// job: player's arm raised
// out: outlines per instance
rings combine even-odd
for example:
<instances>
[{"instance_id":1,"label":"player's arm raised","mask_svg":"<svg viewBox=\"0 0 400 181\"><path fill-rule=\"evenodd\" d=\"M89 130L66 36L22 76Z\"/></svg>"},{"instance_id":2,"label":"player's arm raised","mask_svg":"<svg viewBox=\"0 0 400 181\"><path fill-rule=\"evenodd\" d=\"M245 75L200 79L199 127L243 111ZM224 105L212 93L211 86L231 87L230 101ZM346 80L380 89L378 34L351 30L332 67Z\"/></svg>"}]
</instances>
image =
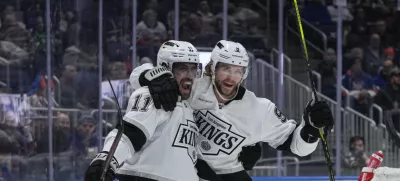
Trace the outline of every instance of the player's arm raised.
<instances>
[{"instance_id":1,"label":"player's arm raised","mask_svg":"<svg viewBox=\"0 0 400 181\"><path fill-rule=\"evenodd\" d=\"M317 148L319 137L319 128L325 128L325 130L330 130L333 126L333 118L332 113L329 107L325 102L321 101L316 102L310 101L305 108L304 113L300 122L296 122L295 120L288 120L280 110L270 101L266 99L263 99L266 110L266 120L262 122L262 140L266 141L273 147L279 150L288 151L300 156L305 156L310 154Z\"/></svg>"},{"instance_id":2,"label":"player's arm raised","mask_svg":"<svg viewBox=\"0 0 400 181\"><path fill-rule=\"evenodd\" d=\"M106 181L111 181L115 178L116 168L129 158L136 152L140 150L147 141L154 133L156 127L168 118L168 113L155 108L147 87L144 87L137 90L131 95L126 113L123 118L124 124L124 132L115 152L112 162L110 164L110 168L106 175ZM91 164L85 174L85 181L98 181L102 172L102 166L105 160L117 133L117 129L113 129L107 136L104 143L103 151L96 155L96 157L92 160Z\"/></svg>"},{"instance_id":3,"label":"player's arm raised","mask_svg":"<svg viewBox=\"0 0 400 181\"><path fill-rule=\"evenodd\" d=\"M158 66L154 67L151 63L147 63L135 68L132 72L130 76L130 81L133 88L137 89L143 86L148 86L149 90L154 102L154 104L157 109L163 109L166 111L173 111L176 106L178 99L177 83L171 71L166 68L162 66Z\"/></svg>"}]
</instances>

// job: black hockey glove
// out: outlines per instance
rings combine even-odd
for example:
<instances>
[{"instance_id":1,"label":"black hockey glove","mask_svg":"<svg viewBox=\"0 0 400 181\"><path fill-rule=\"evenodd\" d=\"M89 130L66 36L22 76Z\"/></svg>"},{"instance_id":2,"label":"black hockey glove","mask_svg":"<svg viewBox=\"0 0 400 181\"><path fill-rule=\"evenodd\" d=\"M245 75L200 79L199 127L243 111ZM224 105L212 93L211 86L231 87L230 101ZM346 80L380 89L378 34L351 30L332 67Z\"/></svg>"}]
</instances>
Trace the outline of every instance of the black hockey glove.
<instances>
[{"instance_id":1,"label":"black hockey glove","mask_svg":"<svg viewBox=\"0 0 400 181\"><path fill-rule=\"evenodd\" d=\"M85 181L99 181L103 170L102 168L106 158L108 154L108 152L101 152L96 155L96 156L92 161L85 173L84 180ZM110 164L110 166L105 176L105 181L113 181L115 178L115 171L118 165L117 161L113 158Z\"/></svg>"},{"instance_id":2,"label":"black hockey glove","mask_svg":"<svg viewBox=\"0 0 400 181\"><path fill-rule=\"evenodd\" d=\"M242 148L242 150L239 155L238 160L241 162L243 166L246 171L252 170L260 158L261 156L261 144L259 143L257 143L253 146L247 146Z\"/></svg>"},{"instance_id":3,"label":"black hockey glove","mask_svg":"<svg viewBox=\"0 0 400 181\"><path fill-rule=\"evenodd\" d=\"M198 159L196 164L195 167L196 167L198 176L202 179L200 180L215 181L223 181L222 178L220 178L204 160L200 159Z\"/></svg>"},{"instance_id":4,"label":"black hockey glove","mask_svg":"<svg viewBox=\"0 0 400 181\"><path fill-rule=\"evenodd\" d=\"M166 111L173 111L176 106L178 99L179 91L177 83L173 75L168 69L164 67L159 66L142 73L139 78L139 82L141 86L148 86L151 95L156 109L161 109L161 107Z\"/></svg>"},{"instance_id":5,"label":"black hockey glove","mask_svg":"<svg viewBox=\"0 0 400 181\"><path fill-rule=\"evenodd\" d=\"M329 106L325 101L320 101L314 102L316 101L313 100L309 101L304 111L303 118L305 122L305 126L302 131L303 132L308 132L306 133L315 137L320 137L319 134L319 129L322 128L324 129L325 137L329 131L333 128L334 124L333 116Z\"/></svg>"}]
</instances>

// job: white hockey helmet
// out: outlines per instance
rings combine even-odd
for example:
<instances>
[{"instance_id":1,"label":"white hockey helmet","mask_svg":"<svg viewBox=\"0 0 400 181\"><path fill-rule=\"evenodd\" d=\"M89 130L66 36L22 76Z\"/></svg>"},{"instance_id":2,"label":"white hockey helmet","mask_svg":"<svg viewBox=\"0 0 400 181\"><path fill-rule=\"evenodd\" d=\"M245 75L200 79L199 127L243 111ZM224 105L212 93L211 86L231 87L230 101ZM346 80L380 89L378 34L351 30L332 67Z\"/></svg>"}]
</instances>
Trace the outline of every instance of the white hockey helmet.
<instances>
[{"instance_id":1,"label":"white hockey helmet","mask_svg":"<svg viewBox=\"0 0 400 181\"><path fill-rule=\"evenodd\" d=\"M242 79L243 79L247 78L249 61L250 61L247 51L240 43L224 40L220 40L216 45L212 51L211 54L212 65L211 66L211 70L213 74L215 73L215 69L218 63L220 62L228 64L236 65L241 66L246 68L243 76Z\"/></svg>"},{"instance_id":2,"label":"white hockey helmet","mask_svg":"<svg viewBox=\"0 0 400 181\"><path fill-rule=\"evenodd\" d=\"M197 50L191 43L183 41L170 40L162 44L158 52L157 59L157 65L163 66L167 67L171 72L172 70L173 63L194 63L198 64L200 63L199 54Z\"/></svg>"}]
</instances>

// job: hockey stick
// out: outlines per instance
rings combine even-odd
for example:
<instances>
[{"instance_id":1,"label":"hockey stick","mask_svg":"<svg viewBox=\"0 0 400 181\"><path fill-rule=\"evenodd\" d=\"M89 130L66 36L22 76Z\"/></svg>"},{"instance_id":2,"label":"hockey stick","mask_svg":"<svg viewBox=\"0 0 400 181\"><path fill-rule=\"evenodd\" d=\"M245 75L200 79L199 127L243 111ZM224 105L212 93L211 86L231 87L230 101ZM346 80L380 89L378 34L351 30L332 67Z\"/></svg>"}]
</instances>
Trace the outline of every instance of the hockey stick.
<instances>
[{"instance_id":1,"label":"hockey stick","mask_svg":"<svg viewBox=\"0 0 400 181\"><path fill-rule=\"evenodd\" d=\"M315 83L313 80L312 76L312 72L308 55L306 43L302 26L300 14L297 2L297 0L293 0L294 7L296 12L297 22L301 38L301 44L307 66L308 74L311 83L311 87L313 94L314 100L318 102L318 100ZM328 147L325 136L324 135L323 128L319 129L319 133L322 141L323 149L326 162L328 167L330 179L330 181L335 181L331 159Z\"/></svg>"},{"instance_id":2,"label":"hockey stick","mask_svg":"<svg viewBox=\"0 0 400 181\"><path fill-rule=\"evenodd\" d=\"M116 129L118 129L117 133L110 149L103 166L103 170L102 174L100 178L100 181L105 181L105 176L107 172L112 159L114 154L116 150L123 133L124 129L124 125L123 120L121 109L119 104L117 101L118 116L119 122L117 126L116 125ZM117 97L114 90L110 80L108 79L111 89L115 98L116 100L117 98ZM100 129L99 131L101 131Z\"/></svg>"}]
</instances>

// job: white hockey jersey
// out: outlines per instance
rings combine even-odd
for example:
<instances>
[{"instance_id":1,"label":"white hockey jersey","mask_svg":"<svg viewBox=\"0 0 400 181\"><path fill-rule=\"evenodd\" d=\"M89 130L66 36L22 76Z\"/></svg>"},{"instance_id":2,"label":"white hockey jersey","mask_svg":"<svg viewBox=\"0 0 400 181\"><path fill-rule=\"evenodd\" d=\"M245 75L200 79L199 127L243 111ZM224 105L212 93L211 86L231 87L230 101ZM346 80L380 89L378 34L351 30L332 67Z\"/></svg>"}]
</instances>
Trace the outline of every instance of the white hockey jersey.
<instances>
[{"instance_id":1,"label":"white hockey jersey","mask_svg":"<svg viewBox=\"0 0 400 181\"><path fill-rule=\"evenodd\" d=\"M268 143L271 147L276 148L284 144L288 144L291 152L300 156L304 156L310 154L316 149L318 142L308 143L303 140L300 135L300 131L304 126L304 120L299 126L295 120L288 120L277 108L274 103L264 98L257 98L254 93L241 87L236 98L229 103L224 105L220 105L217 100L211 82L211 78L207 76L201 79L197 79L193 84L191 96L188 100L195 112L196 123L199 128L199 149L201 153L200 158L206 161L211 168L218 174L228 174L244 170L243 166L238 160L238 156L244 146L252 145L260 141ZM144 70L152 68L152 65L144 64L133 71L131 75L130 80L135 89L140 86L138 80L139 76Z\"/></svg>"},{"instance_id":2,"label":"white hockey jersey","mask_svg":"<svg viewBox=\"0 0 400 181\"><path fill-rule=\"evenodd\" d=\"M114 155L118 163L122 166L117 170L117 174L137 176L162 181L199 181L195 167L197 160L198 154L196 146L198 139L198 129L193 119L193 111L186 100L178 103L173 112L166 112L163 110L155 108L147 87L138 88L131 96L128 105L127 112L123 118L126 124L130 123L143 131L146 137L146 142L138 152L135 152L132 144L135 140L129 139L125 133L121 140ZM116 135L117 130L114 130L107 135L105 142L103 151L109 150Z\"/></svg>"}]
</instances>

